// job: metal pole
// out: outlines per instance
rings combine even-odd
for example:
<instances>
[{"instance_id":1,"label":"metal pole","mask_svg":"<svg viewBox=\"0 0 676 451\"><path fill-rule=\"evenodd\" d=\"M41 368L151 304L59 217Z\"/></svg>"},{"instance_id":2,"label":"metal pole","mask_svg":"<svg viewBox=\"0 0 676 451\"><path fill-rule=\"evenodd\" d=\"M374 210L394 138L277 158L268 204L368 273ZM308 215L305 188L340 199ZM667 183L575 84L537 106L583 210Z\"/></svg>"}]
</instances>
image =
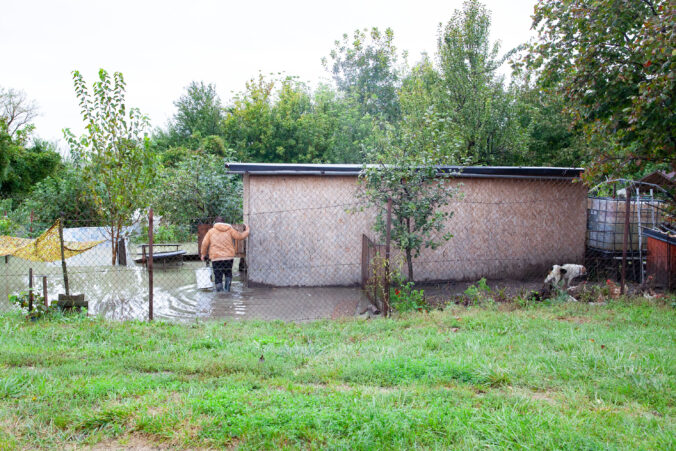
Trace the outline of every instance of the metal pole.
<instances>
[{"instance_id":1,"label":"metal pole","mask_svg":"<svg viewBox=\"0 0 676 451\"><path fill-rule=\"evenodd\" d=\"M30 215L30 220L29 231L31 234L32 235L33 230L34 212L35 211L31 210Z\"/></svg>"},{"instance_id":2,"label":"metal pole","mask_svg":"<svg viewBox=\"0 0 676 451\"><path fill-rule=\"evenodd\" d=\"M147 265L148 270L149 290L149 320L152 321L154 316L153 307L154 296L153 277L153 210L154 209L150 208L148 216L148 238L149 242L148 246L149 250Z\"/></svg>"},{"instance_id":3,"label":"metal pole","mask_svg":"<svg viewBox=\"0 0 676 451\"><path fill-rule=\"evenodd\" d=\"M392 199L389 197L387 204L386 234L385 253L385 282L384 287L385 313L384 311L385 316L390 316L391 311L390 302L390 252L391 230Z\"/></svg>"},{"instance_id":4,"label":"metal pole","mask_svg":"<svg viewBox=\"0 0 676 451\"><path fill-rule=\"evenodd\" d=\"M626 278L627 256L627 250L629 234L630 227L629 226L630 221L631 199L631 192L632 186L628 186L626 190L625 217L624 229L623 244L622 268L621 271L621 288L620 293L624 295L624 289Z\"/></svg>"},{"instance_id":5,"label":"metal pole","mask_svg":"<svg viewBox=\"0 0 676 451\"><path fill-rule=\"evenodd\" d=\"M32 268L29 268L29 303L28 308L29 314L33 309L33 303L34 299L33 288L33 272Z\"/></svg>"},{"instance_id":6,"label":"metal pole","mask_svg":"<svg viewBox=\"0 0 676 451\"><path fill-rule=\"evenodd\" d=\"M64 251L63 226L63 218L59 218L59 228L60 250L61 254L62 268L64 283L65 293L67 297L70 296L69 291L69 283Z\"/></svg>"},{"instance_id":7,"label":"metal pole","mask_svg":"<svg viewBox=\"0 0 676 451\"><path fill-rule=\"evenodd\" d=\"M642 257L642 240L641 217L641 201L640 192L638 188L636 189L637 199L637 205L638 235L639 257L639 266L641 278L641 282L643 285L644 281L643 259Z\"/></svg>"}]
</instances>

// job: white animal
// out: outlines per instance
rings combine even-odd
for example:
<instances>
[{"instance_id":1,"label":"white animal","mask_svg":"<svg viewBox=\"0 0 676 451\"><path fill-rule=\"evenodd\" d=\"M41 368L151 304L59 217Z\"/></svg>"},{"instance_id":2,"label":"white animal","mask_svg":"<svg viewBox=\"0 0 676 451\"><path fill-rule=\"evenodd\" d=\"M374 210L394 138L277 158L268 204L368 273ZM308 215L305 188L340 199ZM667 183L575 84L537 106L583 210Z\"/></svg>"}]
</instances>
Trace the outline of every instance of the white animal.
<instances>
[{"instance_id":1,"label":"white animal","mask_svg":"<svg viewBox=\"0 0 676 451\"><path fill-rule=\"evenodd\" d=\"M545 286L551 287L558 286L561 281L563 281L563 288L565 289L569 286L571 281L576 278L587 274L586 269L583 265L575 264L566 264L564 265L554 265L552 269L549 273L544 282Z\"/></svg>"}]
</instances>

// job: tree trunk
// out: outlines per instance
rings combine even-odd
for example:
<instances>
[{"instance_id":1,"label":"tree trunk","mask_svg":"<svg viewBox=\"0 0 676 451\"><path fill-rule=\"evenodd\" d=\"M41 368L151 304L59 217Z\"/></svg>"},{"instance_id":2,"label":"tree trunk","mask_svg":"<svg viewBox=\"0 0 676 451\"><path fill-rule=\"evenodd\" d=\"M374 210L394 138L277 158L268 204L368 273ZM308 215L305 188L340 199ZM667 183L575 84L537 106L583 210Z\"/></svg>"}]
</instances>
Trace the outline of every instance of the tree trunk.
<instances>
[{"instance_id":1,"label":"tree trunk","mask_svg":"<svg viewBox=\"0 0 676 451\"><path fill-rule=\"evenodd\" d=\"M112 253L112 266L115 266L116 262L117 254L117 244L119 232L116 226L113 226L111 236L112 241L111 245Z\"/></svg>"},{"instance_id":2,"label":"tree trunk","mask_svg":"<svg viewBox=\"0 0 676 451\"><path fill-rule=\"evenodd\" d=\"M406 257L408 269L408 280L409 282L413 282L414 275L413 274L412 253L410 248L406 248Z\"/></svg>"},{"instance_id":3,"label":"tree trunk","mask_svg":"<svg viewBox=\"0 0 676 451\"><path fill-rule=\"evenodd\" d=\"M406 249L406 258L408 269L408 281L413 283L414 279L413 271L412 256L412 250L409 246ZM411 225L411 218L405 218L406 225L406 229L410 237Z\"/></svg>"}]
</instances>

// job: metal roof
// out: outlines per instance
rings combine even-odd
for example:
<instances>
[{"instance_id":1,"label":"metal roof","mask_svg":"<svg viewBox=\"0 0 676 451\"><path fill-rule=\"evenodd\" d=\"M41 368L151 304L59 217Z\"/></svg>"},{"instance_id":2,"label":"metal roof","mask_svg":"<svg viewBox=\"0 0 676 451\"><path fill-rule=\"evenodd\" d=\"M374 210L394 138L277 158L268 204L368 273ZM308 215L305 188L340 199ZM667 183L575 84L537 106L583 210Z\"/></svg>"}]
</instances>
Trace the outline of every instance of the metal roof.
<instances>
[{"instance_id":1,"label":"metal roof","mask_svg":"<svg viewBox=\"0 0 676 451\"><path fill-rule=\"evenodd\" d=\"M541 178L570 179L579 177L584 170L583 168L539 167L476 166L436 166L439 174L452 174L459 177L482 178ZM226 167L231 172L237 174L276 175L308 175L331 176L339 175L346 176L359 176L365 166L357 164L294 164L272 163L226 163Z\"/></svg>"}]
</instances>

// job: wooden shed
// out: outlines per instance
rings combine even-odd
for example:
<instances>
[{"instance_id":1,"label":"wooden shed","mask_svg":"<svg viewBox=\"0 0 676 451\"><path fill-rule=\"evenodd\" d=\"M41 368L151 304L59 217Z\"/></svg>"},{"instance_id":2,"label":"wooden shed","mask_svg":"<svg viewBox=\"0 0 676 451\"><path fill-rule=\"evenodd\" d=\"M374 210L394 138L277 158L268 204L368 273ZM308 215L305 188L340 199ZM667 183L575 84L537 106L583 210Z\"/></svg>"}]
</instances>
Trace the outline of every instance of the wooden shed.
<instances>
[{"instance_id":1,"label":"wooden shed","mask_svg":"<svg viewBox=\"0 0 676 451\"><path fill-rule=\"evenodd\" d=\"M439 174L455 173L463 197L454 199L448 207L453 213L445 227L454 237L435 249L425 249L415 261L416 279L422 281L463 280L543 277L552 264L583 263L585 251L587 188L577 180L583 169L575 168L492 167L448 167L438 167ZM249 283L276 286L327 286L356 285L360 283L363 234L378 242L380 238L372 231L376 215L373 210L363 209L355 195L363 165L332 165L228 163L227 170L244 176L244 222L252 226L247 248Z\"/></svg>"}]
</instances>

